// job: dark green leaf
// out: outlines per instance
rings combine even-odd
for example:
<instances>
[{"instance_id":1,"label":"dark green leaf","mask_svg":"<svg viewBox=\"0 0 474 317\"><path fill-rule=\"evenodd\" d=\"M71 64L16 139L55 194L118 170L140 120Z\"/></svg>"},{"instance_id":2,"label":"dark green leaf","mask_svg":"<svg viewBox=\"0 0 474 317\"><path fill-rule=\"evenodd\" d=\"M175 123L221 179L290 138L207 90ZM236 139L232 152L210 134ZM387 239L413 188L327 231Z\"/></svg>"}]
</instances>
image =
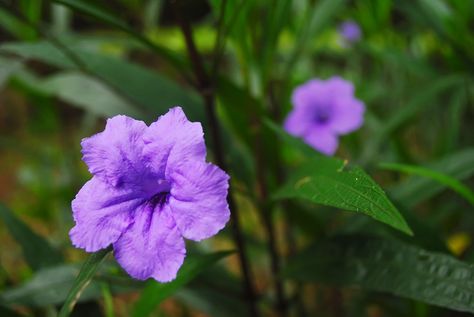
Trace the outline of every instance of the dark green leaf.
<instances>
[{"instance_id":1,"label":"dark green leaf","mask_svg":"<svg viewBox=\"0 0 474 317\"><path fill-rule=\"evenodd\" d=\"M320 156L307 161L298 170L291 174L290 179L276 194L274 197L278 199L291 198L300 198L309 200L315 203L357 212L367 215L379 221L389 225L403 232L411 235L412 233L402 216L396 208L390 201L382 189L361 169L357 167L347 170L343 161L338 159Z\"/></svg>"},{"instance_id":2,"label":"dark green leaf","mask_svg":"<svg viewBox=\"0 0 474 317\"><path fill-rule=\"evenodd\" d=\"M431 252L393 240L388 240L372 236L349 235L336 237L332 239L319 242L309 249L291 260L283 273L286 277L298 280L316 282L342 286L356 286L366 289L391 293L398 296L409 298L435 305L462 311L474 312L474 283L472 279L474 275L474 266L460 261L450 256L441 253Z\"/></svg>"},{"instance_id":3,"label":"dark green leaf","mask_svg":"<svg viewBox=\"0 0 474 317\"><path fill-rule=\"evenodd\" d=\"M94 276L100 265L111 250L109 247L108 249L104 249L90 255L89 257L82 267L70 290L62 307L57 317L65 317L69 316L84 290L85 290L91 281Z\"/></svg>"},{"instance_id":4,"label":"dark green leaf","mask_svg":"<svg viewBox=\"0 0 474 317\"><path fill-rule=\"evenodd\" d=\"M456 192L464 198L474 206L474 193L466 186L456 179L452 177L442 173L435 171L431 169L418 166L414 166L402 164L392 163L383 163L379 165L381 168L405 173L425 177L433 180L441 184L450 188Z\"/></svg>"},{"instance_id":5,"label":"dark green leaf","mask_svg":"<svg viewBox=\"0 0 474 317\"><path fill-rule=\"evenodd\" d=\"M0 316L5 317L20 317L25 315L23 315L18 313L8 308L1 305L0 306Z\"/></svg>"},{"instance_id":6,"label":"dark green leaf","mask_svg":"<svg viewBox=\"0 0 474 317\"><path fill-rule=\"evenodd\" d=\"M138 317L142 317L149 316L160 303L167 298L172 295L180 288L185 285L193 279L200 273L219 260L233 253L233 251L223 251L208 255L192 256L188 256L178 274L176 279L168 283L159 283L155 281L149 281L144 289L140 298L134 307L133 316Z\"/></svg>"},{"instance_id":7,"label":"dark green leaf","mask_svg":"<svg viewBox=\"0 0 474 317\"><path fill-rule=\"evenodd\" d=\"M53 265L62 262L62 255L56 250L43 238L30 229L27 225L14 215L12 211L2 204L0 202L0 218L5 224L8 230L15 240L21 245L25 259L30 267L35 270Z\"/></svg>"}]
</instances>

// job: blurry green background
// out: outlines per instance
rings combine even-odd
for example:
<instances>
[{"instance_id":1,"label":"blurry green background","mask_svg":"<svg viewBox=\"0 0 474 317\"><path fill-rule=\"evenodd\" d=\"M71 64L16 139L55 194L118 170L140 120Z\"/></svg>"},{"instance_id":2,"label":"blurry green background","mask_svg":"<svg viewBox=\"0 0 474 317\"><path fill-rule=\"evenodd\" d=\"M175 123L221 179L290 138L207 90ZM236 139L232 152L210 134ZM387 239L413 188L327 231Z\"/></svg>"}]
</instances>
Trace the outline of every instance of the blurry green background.
<instances>
[{"instance_id":1,"label":"blurry green background","mask_svg":"<svg viewBox=\"0 0 474 317\"><path fill-rule=\"evenodd\" d=\"M217 91L219 117L228 138L226 144L244 227L247 234L258 288L263 291L269 283L260 225L255 215L252 194L255 169L251 141L253 137L252 114L269 116L280 123L291 107L290 98L292 88L311 78L338 75L355 83L357 97L365 102L367 109L364 126L358 132L343 137L337 156L363 166L403 209L412 209L416 218L436 233L438 240L420 244L450 253L472 264L473 259L474 208L461 197L425 179L379 169L379 162L393 161L430 167L460 180L472 190L474 183L474 0L306 0L284 1L228 0L224 23L218 24L221 1L184 1L183 17L192 22L197 47L211 66L216 54L222 54L213 74L219 77ZM177 26L170 1L144 0L82 1L100 7L100 12L74 11L54 1L30 0L0 1L0 201L39 235L46 238L68 263L76 263L85 258L82 251L73 249L67 234L72 225L70 202L89 175L80 155L80 140L103 129L105 118L121 113L151 122L173 105L182 105L191 120L205 121L201 101L189 81L191 72L183 37ZM25 284L36 276L37 269L25 260L21 241L11 233L6 215L0 221L0 292L20 287L20 294L11 294L20 308L15 313L0 307L0 317L18 313L34 316L53 316L58 296L66 291L73 275L66 267L50 274L57 277L64 273L66 281L44 286L53 277L40 275L38 285ZM459 313L383 294L349 290L334 293L331 287L309 284L303 288L304 316L465 316ZM236 258L232 256L220 263L220 270L208 272L162 304L154 316L243 316L239 302L234 302L238 288L222 290L205 279L223 273L223 280L236 278L230 272L238 272ZM106 282L98 283L88 299L78 309L77 316L130 316L140 284L126 279L110 261L111 278L118 276L125 285ZM367 224L345 213L334 213L328 208L298 204L291 218L296 227L298 245L305 246L316 237L322 237L339 230L356 231ZM363 31L361 40L351 45L342 45L338 25L347 19L357 22ZM233 249L233 244L225 233L194 248L198 250ZM284 160L291 166L300 157L289 150L283 150ZM283 107L280 113L271 112L272 97ZM287 252L287 236L278 236L283 253ZM281 217L276 217L278 227L286 221ZM45 289L55 289L57 293L48 294Z\"/></svg>"}]
</instances>

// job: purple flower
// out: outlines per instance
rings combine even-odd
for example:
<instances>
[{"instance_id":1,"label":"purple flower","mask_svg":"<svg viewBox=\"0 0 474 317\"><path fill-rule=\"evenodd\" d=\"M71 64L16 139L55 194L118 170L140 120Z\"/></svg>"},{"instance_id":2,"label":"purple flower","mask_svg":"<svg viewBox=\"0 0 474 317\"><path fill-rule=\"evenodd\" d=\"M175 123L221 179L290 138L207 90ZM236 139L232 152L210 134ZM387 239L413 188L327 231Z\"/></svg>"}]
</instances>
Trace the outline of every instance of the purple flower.
<instances>
[{"instance_id":1,"label":"purple flower","mask_svg":"<svg viewBox=\"0 0 474 317\"><path fill-rule=\"evenodd\" d=\"M224 227L230 216L227 199L229 176L216 166L205 161L206 151L201 124L188 121L180 107L174 107L148 127L144 122L121 115L108 119L104 131L81 141L83 158L93 176L81 189L72 203L73 216L76 224L69 233L74 246L93 252L113 244L114 254L119 264L133 277L139 279L153 278L161 282L174 280L186 254L184 238L198 241L211 237Z\"/></svg>"},{"instance_id":2,"label":"purple flower","mask_svg":"<svg viewBox=\"0 0 474 317\"><path fill-rule=\"evenodd\" d=\"M356 22L350 20L344 22L340 24L339 29L339 33L347 42L352 43L357 42L361 37L361 30L359 26Z\"/></svg>"},{"instance_id":3,"label":"purple flower","mask_svg":"<svg viewBox=\"0 0 474 317\"><path fill-rule=\"evenodd\" d=\"M337 149L338 145L338 136L357 130L363 124L363 116L365 109L364 104L354 97L354 88L351 82L345 80L339 77L333 77L327 80L314 79L307 82L296 88L292 95L292 101L294 108L287 117L284 126L286 131L295 136L303 138L303 140L317 150L327 155L333 155Z\"/></svg>"}]
</instances>

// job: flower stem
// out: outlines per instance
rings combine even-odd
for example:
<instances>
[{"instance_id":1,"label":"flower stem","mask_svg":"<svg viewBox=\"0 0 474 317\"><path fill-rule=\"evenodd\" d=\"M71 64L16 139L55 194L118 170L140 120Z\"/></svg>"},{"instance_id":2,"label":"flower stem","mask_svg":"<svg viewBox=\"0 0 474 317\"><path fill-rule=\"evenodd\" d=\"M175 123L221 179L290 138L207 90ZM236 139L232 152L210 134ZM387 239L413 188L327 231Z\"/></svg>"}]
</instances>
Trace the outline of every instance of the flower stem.
<instances>
[{"instance_id":1,"label":"flower stem","mask_svg":"<svg viewBox=\"0 0 474 317\"><path fill-rule=\"evenodd\" d=\"M217 163L222 169L226 170L226 163L224 158L221 137L215 110L215 100L214 85L204 68L203 62L194 42L191 26L188 22L181 14L181 3L177 0L174 4L175 15L184 37L187 49L196 78L198 91L201 95L205 103L207 117L210 125L214 148L214 151ZM246 299L248 303L250 316L254 317L258 317L257 300L252 280L252 274L245 250L244 240L241 228L239 222L239 214L230 187L228 198L228 202L231 214L233 234L237 249L243 277L243 284L246 294Z\"/></svg>"}]
</instances>

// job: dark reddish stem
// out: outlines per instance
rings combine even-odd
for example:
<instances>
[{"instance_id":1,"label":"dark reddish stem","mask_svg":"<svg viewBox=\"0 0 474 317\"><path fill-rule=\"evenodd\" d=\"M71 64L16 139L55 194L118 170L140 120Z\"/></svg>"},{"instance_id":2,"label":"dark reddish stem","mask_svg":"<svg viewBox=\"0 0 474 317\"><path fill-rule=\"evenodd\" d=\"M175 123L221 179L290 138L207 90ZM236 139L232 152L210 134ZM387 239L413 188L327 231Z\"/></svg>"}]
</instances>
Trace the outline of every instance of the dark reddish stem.
<instances>
[{"instance_id":1,"label":"dark reddish stem","mask_svg":"<svg viewBox=\"0 0 474 317\"><path fill-rule=\"evenodd\" d=\"M181 14L182 10L180 5L180 1L173 1L174 9L176 18L184 37L188 53L195 75L197 82L197 87L205 103L206 111L211 131L217 164L223 169L227 170L223 152L221 136L215 111L215 101L214 84L211 80L206 71L201 57L197 49L194 41L191 27L187 20ZM251 271L245 250L244 238L240 227L238 210L234 201L231 190L229 190L228 202L231 213L232 225L234 240L237 246L239 259L243 277L243 284L249 308L250 317L259 317L256 301L256 295L253 284L253 280Z\"/></svg>"}]
</instances>

